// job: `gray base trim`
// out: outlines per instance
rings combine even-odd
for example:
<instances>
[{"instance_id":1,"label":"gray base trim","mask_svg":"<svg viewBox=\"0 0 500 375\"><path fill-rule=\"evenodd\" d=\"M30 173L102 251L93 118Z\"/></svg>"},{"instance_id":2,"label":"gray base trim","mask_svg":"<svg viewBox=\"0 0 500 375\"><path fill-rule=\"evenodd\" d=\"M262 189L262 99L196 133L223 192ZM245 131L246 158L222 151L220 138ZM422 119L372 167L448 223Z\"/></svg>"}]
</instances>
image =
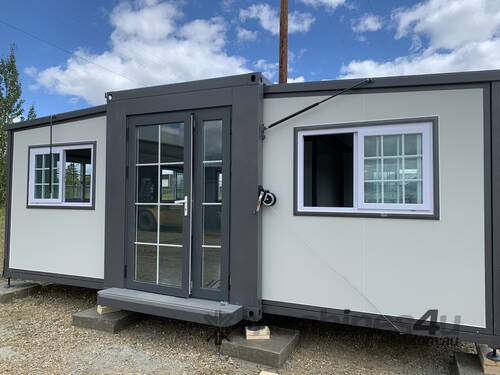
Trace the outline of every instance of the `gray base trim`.
<instances>
[{"instance_id":1,"label":"gray base trim","mask_svg":"<svg viewBox=\"0 0 500 375\"><path fill-rule=\"evenodd\" d=\"M60 274L15 269L6 269L4 273L3 277L8 278L20 279L47 282L57 284L81 287L93 289L103 289L103 280L99 279Z\"/></svg>"},{"instance_id":2,"label":"gray base trim","mask_svg":"<svg viewBox=\"0 0 500 375\"><path fill-rule=\"evenodd\" d=\"M398 327L400 333L435 338L458 338L463 340L472 342L483 343L493 347L500 347L500 336L494 336L487 329L456 324L442 323L438 323L440 328L436 333L431 334L426 330L415 329L416 319L405 318L392 316L383 316L375 314L347 310L343 310L274 301L262 300L263 313L267 314L285 316L348 325L370 328L394 331L398 331L388 320Z\"/></svg>"}]
</instances>

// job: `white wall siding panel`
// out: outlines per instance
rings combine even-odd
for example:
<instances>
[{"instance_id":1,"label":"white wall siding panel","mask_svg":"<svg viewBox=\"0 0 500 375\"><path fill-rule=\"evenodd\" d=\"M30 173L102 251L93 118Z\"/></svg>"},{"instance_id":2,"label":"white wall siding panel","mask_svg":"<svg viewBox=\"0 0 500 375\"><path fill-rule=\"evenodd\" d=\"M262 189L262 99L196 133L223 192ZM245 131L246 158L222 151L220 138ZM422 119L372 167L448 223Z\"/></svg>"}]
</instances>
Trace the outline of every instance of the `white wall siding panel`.
<instances>
[{"instance_id":1,"label":"white wall siding panel","mask_svg":"<svg viewBox=\"0 0 500 375\"><path fill-rule=\"evenodd\" d=\"M457 89L342 95L266 132L264 143L264 187L277 194L277 205L263 210L263 299L284 302L397 316L409 316L419 319L428 309L438 309L439 316L447 322L454 323L457 316L460 324L485 328L485 249L483 111L483 89ZM293 216L293 187L294 127L423 117L438 116L439 140L439 164L440 220L312 216ZM266 125L322 98L308 97L269 98L264 100L264 121Z\"/></svg>"},{"instance_id":2,"label":"white wall siding panel","mask_svg":"<svg viewBox=\"0 0 500 375\"><path fill-rule=\"evenodd\" d=\"M28 146L48 145L50 131L48 126L13 132L13 156L10 241L10 268L15 269L104 279L105 184L106 146L106 118L103 116L89 119L78 120L53 126L53 143L96 142L96 175L95 210L83 209L39 208L27 208Z\"/></svg>"}]
</instances>

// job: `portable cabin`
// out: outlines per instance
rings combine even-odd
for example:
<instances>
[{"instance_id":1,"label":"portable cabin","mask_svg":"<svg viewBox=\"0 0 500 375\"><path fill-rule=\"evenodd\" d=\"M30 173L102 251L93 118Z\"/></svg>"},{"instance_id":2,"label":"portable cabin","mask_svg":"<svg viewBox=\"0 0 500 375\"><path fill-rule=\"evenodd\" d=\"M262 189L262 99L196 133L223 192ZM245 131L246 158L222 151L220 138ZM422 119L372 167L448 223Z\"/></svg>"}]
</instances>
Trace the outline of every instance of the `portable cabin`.
<instances>
[{"instance_id":1,"label":"portable cabin","mask_svg":"<svg viewBox=\"0 0 500 375\"><path fill-rule=\"evenodd\" d=\"M500 114L500 71L476 72L273 85L258 73L106 93L106 105L36 119L8 126L8 195L6 211L5 277L39 280L98 289L98 304L226 328L242 320L257 321L266 313L386 329L427 336L455 337L500 347Z\"/></svg>"}]
</instances>

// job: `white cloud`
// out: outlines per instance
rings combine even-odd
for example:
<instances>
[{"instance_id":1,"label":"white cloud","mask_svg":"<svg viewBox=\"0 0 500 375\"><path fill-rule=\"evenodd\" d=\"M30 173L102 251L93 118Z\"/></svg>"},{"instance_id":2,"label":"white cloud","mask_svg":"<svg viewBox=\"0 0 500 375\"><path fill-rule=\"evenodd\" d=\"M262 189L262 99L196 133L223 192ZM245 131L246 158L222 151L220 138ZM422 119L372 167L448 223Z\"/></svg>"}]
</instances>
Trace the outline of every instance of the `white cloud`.
<instances>
[{"instance_id":1,"label":"white cloud","mask_svg":"<svg viewBox=\"0 0 500 375\"><path fill-rule=\"evenodd\" d=\"M305 78L303 76L299 76L295 78L288 78L287 81L289 83L298 83L305 82Z\"/></svg>"},{"instance_id":2,"label":"white cloud","mask_svg":"<svg viewBox=\"0 0 500 375\"><path fill-rule=\"evenodd\" d=\"M345 4L346 0L299 0L303 3L317 8L318 7L324 7L330 10L334 10L335 9L339 6Z\"/></svg>"},{"instance_id":3,"label":"white cloud","mask_svg":"<svg viewBox=\"0 0 500 375\"><path fill-rule=\"evenodd\" d=\"M247 29L241 27L237 27L237 39L242 42L253 41L257 40L257 31L255 31Z\"/></svg>"},{"instance_id":4,"label":"white cloud","mask_svg":"<svg viewBox=\"0 0 500 375\"><path fill-rule=\"evenodd\" d=\"M240 9L239 15L241 20L245 21L249 19L254 19L258 20L261 27L275 35L279 35L279 12L268 4L262 3L260 4L254 4L245 9ZM288 22L288 30L289 34L304 32L308 32L310 28L316 19L309 13L305 13L294 11L289 13Z\"/></svg>"},{"instance_id":5,"label":"white cloud","mask_svg":"<svg viewBox=\"0 0 500 375\"><path fill-rule=\"evenodd\" d=\"M222 18L200 19L182 23L182 12L174 3L155 0L137 0L132 3L121 3L112 10L110 17L110 22L114 29L110 37L110 48L99 54L95 54L82 48L77 50L64 64L39 71L29 68L36 81L35 86L46 88L59 94L82 98L92 105L104 103L104 92L148 85L154 85L242 73L247 72L245 58L228 54L225 49L226 43L226 26Z\"/></svg>"},{"instance_id":6,"label":"white cloud","mask_svg":"<svg viewBox=\"0 0 500 375\"><path fill-rule=\"evenodd\" d=\"M264 59L259 59L254 65L255 69L262 72L266 78L272 80L276 77L279 65L277 62L273 63L268 61Z\"/></svg>"},{"instance_id":7,"label":"white cloud","mask_svg":"<svg viewBox=\"0 0 500 375\"><path fill-rule=\"evenodd\" d=\"M352 30L356 33L373 32L377 31L381 29L383 25L382 19L378 16L371 14L367 13L352 22Z\"/></svg>"},{"instance_id":8,"label":"white cloud","mask_svg":"<svg viewBox=\"0 0 500 375\"><path fill-rule=\"evenodd\" d=\"M395 38L399 39L407 37L411 40L410 54L406 56L401 56L389 61L360 60L352 61L341 68L341 77L382 76L445 72L496 69L500 68L500 0L426 0L410 8L399 8L393 11L391 17L396 29Z\"/></svg>"}]
</instances>

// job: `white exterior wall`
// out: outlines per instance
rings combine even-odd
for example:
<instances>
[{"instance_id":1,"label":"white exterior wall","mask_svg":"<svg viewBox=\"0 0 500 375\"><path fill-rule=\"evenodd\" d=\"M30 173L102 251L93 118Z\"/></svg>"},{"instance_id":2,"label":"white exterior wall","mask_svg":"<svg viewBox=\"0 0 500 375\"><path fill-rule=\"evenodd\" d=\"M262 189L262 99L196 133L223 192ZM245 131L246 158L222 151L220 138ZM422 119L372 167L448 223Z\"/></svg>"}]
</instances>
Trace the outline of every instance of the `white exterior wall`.
<instances>
[{"instance_id":1,"label":"white exterior wall","mask_svg":"<svg viewBox=\"0 0 500 375\"><path fill-rule=\"evenodd\" d=\"M49 134L50 130L48 126L13 132L13 156L10 241L10 268L14 269L104 279L104 241L105 219L105 178L106 150L106 116L59 124L53 126L53 144L79 142L96 142L95 210L54 208L27 208L28 146L49 145Z\"/></svg>"},{"instance_id":2,"label":"white exterior wall","mask_svg":"<svg viewBox=\"0 0 500 375\"><path fill-rule=\"evenodd\" d=\"M277 194L277 203L273 208L263 208L263 299L282 302L397 316L404 315L419 319L428 309L437 309L440 317L444 315L447 322L454 323L455 316L460 316L460 324L485 328L485 275L483 103L482 89L466 89L344 95L336 98L266 132L264 143L264 187ZM415 118L425 116L438 116L439 140L439 160L440 220L303 216L293 216L293 193L294 127L391 119ZM267 125L323 97L311 97L274 98L264 99L264 123Z\"/></svg>"}]
</instances>

